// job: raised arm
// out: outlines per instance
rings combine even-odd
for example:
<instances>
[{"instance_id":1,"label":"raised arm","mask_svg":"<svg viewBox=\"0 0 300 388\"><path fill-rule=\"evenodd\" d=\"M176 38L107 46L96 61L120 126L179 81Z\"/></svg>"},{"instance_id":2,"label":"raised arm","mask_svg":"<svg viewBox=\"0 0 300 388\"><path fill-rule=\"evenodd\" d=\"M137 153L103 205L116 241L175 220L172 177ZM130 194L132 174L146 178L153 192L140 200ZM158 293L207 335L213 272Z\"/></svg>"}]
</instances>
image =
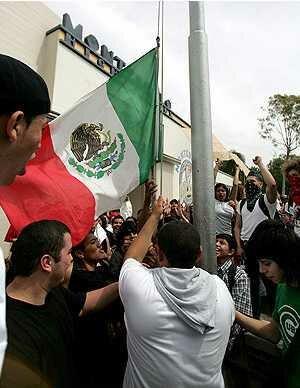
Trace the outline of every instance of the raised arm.
<instances>
[{"instance_id":1,"label":"raised arm","mask_svg":"<svg viewBox=\"0 0 300 388\"><path fill-rule=\"evenodd\" d=\"M151 243L151 239L156 229L161 216L164 210L164 206L165 202L161 195L155 203L151 214L147 221L139 233L137 237L132 243L128 249L125 255L125 260L128 258L133 258L139 261L143 260L146 254Z\"/></svg>"},{"instance_id":2,"label":"raised arm","mask_svg":"<svg viewBox=\"0 0 300 388\"><path fill-rule=\"evenodd\" d=\"M151 203L155 196L157 190L157 186L153 180L152 180L145 182L145 194L143 207L138 217L137 224L138 222L138 231L140 231L147 220L151 212L150 209Z\"/></svg>"},{"instance_id":3,"label":"raised arm","mask_svg":"<svg viewBox=\"0 0 300 388\"><path fill-rule=\"evenodd\" d=\"M180 201L178 201L178 214L179 216L184 222L189 223L191 222L186 218L188 217L185 217L182 207L182 205Z\"/></svg>"},{"instance_id":4,"label":"raised arm","mask_svg":"<svg viewBox=\"0 0 300 388\"><path fill-rule=\"evenodd\" d=\"M233 181L233 186L230 194L229 199L234 201L236 202L238 190L239 178L240 169L239 166L236 165L235 173Z\"/></svg>"},{"instance_id":5,"label":"raised arm","mask_svg":"<svg viewBox=\"0 0 300 388\"><path fill-rule=\"evenodd\" d=\"M276 182L274 178L266 166L263 164L262 159L260 156L256 156L254 160L253 159L253 163L259 167L261 174L266 185L266 193L269 203L275 203L277 198L277 187Z\"/></svg>"},{"instance_id":6,"label":"raised arm","mask_svg":"<svg viewBox=\"0 0 300 388\"><path fill-rule=\"evenodd\" d=\"M236 255L237 257L241 257L243 250L241 244L241 240L240 236L241 230L241 217L239 213L236 213L236 217L235 221L234 230L233 229L235 239L237 244Z\"/></svg>"},{"instance_id":7,"label":"raised arm","mask_svg":"<svg viewBox=\"0 0 300 388\"><path fill-rule=\"evenodd\" d=\"M236 315L235 317L237 322L243 327L247 330L257 335L276 343L280 340L280 332L277 324L275 320L268 321L255 319L236 311Z\"/></svg>"},{"instance_id":8,"label":"raised arm","mask_svg":"<svg viewBox=\"0 0 300 388\"><path fill-rule=\"evenodd\" d=\"M214 171L213 169L214 177L214 182L216 182L216 178L219 170L220 165L221 167L222 162L217 158L215 162Z\"/></svg>"}]
</instances>

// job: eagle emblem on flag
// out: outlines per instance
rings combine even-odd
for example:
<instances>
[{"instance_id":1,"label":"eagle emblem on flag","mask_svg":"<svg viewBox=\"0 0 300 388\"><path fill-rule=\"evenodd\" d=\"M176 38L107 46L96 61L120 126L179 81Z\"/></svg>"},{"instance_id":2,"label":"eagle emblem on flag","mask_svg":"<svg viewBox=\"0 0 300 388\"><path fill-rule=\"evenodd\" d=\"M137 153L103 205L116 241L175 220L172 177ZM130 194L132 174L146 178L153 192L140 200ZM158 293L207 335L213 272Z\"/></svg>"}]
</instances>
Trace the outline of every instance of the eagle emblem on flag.
<instances>
[{"instance_id":1,"label":"eagle emblem on flag","mask_svg":"<svg viewBox=\"0 0 300 388\"><path fill-rule=\"evenodd\" d=\"M72 133L70 139L70 150L73 156L69 158L68 162L72 166L81 174L85 175L90 178L100 179L105 175L110 175L113 171L117 169L124 159L125 147L125 141L122 133L113 134L110 130L105 130L105 129L102 123L81 123Z\"/></svg>"}]
</instances>

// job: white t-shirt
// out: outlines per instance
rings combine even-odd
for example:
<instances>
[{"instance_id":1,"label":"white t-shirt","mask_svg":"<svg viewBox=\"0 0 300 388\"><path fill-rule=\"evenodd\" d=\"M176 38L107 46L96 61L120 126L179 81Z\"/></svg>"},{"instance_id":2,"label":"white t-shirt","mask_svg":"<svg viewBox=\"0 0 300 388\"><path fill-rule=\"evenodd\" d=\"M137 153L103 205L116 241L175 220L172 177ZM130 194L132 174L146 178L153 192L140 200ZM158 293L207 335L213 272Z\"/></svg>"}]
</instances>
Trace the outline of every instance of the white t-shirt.
<instances>
[{"instance_id":1,"label":"white t-shirt","mask_svg":"<svg viewBox=\"0 0 300 388\"><path fill-rule=\"evenodd\" d=\"M242 241L248 241L255 229L257 225L268 218L261 209L259 205L259 200L257 200L255 204L254 208L251 213L247 208L247 203L245 202L242 208L242 226L241 230L240 237ZM268 200L265 193L263 197L265 203L268 208L271 219L274 219L276 208L276 200L272 205ZM237 207L237 212L241 215L240 207L242 202L240 201Z\"/></svg>"},{"instance_id":2,"label":"white t-shirt","mask_svg":"<svg viewBox=\"0 0 300 388\"><path fill-rule=\"evenodd\" d=\"M7 344L7 340L6 319L6 304L5 281L5 274L6 272L4 258L3 253L1 247L0 250L0 374L2 370L2 369L5 352Z\"/></svg>"},{"instance_id":3,"label":"white t-shirt","mask_svg":"<svg viewBox=\"0 0 300 388\"><path fill-rule=\"evenodd\" d=\"M216 225L216 234L226 233L227 234L232 235L232 231L231 222L232 219L234 214L234 209L227 203L229 202L223 202L216 200L215 201Z\"/></svg>"},{"instance_id":4,"label":"white t-shirt","mask_svg":"<svg viewBox=\"0 0 300 388\"><path fill-rule=\"evenodd\" d=\"M232 299L224 282L216 276L212 275L215 279L217 290L217 297L215 323L215 327L209 331L201 334L189 326L170 309L157 290L150 270L146 268L140 263L133 259L127 259L122 267L119 280L119 286L120 296L124 306L127 332L128 361L123 384L124 388L218 388L224 387L221 369L222 362L229 337L231 326L234 320L234 308Z\"/></svg>"}]
</instances>

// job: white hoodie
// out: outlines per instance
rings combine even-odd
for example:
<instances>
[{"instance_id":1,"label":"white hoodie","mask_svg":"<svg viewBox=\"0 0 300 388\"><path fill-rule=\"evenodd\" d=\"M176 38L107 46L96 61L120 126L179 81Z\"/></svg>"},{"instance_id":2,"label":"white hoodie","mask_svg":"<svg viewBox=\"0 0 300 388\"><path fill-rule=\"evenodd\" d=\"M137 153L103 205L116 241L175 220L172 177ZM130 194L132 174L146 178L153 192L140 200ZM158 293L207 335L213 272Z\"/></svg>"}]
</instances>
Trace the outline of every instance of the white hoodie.
<instances>
[{"instance_id":1,"label":"white hoodie","mask_svg":"<svg viewBox=\"0 0 300 388\"><path fill-rule=\"evenodd\" d=\"M198 268L187 269L167 268L148 269L134 259L127 259L122 268L119 281L120 294L125 310L125 321L127 329L128 362L123 387L130 388L220 388L224 386L221 367L232 324L234 320L234 305L228 289L221 279Z\"/></svg>"}]
</instances>

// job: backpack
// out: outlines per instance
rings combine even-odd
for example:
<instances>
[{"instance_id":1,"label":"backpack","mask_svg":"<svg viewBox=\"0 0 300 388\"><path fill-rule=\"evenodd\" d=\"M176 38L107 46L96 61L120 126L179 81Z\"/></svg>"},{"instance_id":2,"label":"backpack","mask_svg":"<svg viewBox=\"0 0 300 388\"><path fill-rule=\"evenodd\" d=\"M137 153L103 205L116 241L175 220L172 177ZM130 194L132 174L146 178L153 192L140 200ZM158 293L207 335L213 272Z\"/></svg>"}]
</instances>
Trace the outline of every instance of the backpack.
<instances>
[{"instance_id":1,"label":"backpack","mask_svg":"<svg viewBox=\"0 0 300 388\"><path fill-rule=\"evenodd\" d=\"M263 194L261 195L258 200L258 203L260 208L265 216L269 219L271 219L271 217L268 209L265 203ZM241 200L240 207L240 211L241 221L242 219L242 209L246 202L246 200L245 198ZM277 209L276 208L274 216L274 220L279 221L280 219L280 217Z\"/></svg>"}]
</instances>

